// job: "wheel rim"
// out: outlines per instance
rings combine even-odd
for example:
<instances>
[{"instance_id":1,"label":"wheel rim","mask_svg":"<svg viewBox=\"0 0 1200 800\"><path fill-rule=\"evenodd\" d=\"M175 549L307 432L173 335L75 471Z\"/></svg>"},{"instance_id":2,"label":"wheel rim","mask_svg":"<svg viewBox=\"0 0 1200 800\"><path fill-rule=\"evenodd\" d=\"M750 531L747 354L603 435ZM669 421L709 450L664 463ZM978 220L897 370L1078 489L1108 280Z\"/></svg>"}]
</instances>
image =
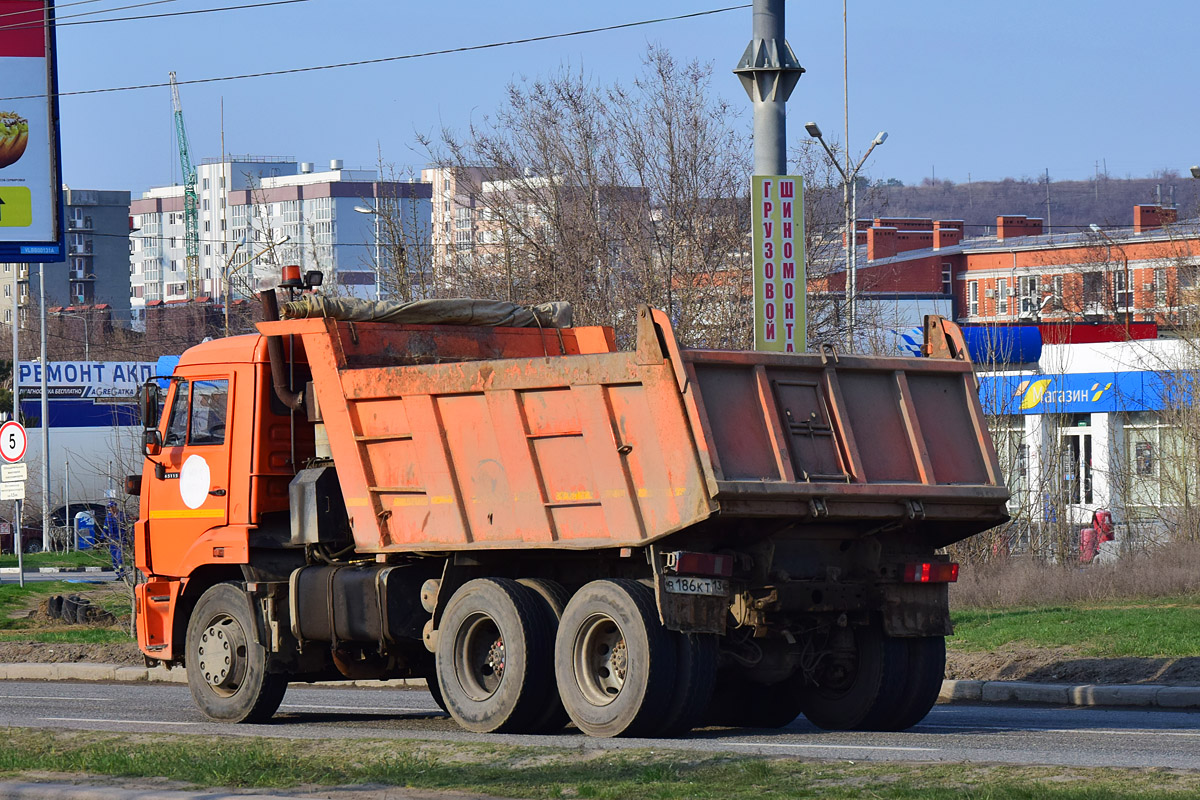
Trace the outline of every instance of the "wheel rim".
<instances>
[{"instance_id":1,"label":"wheel rim","mask_svg":"<svg viewBox=\"0 0 1200 800\"><path fill-rule=\"evenodd\" d=\"M602 706L613 702L623 689L628 673L628 649L624 635L617 623L608 615L598 614L590 617L581 625L574 643L573 662L576 679L584 698L593 705Z\"/></svg>"},{"instance_id":2,"label":"wheel rim","mask_svg":"<svg viewBox=\"0 0 1200 800\"><path fill-rule=\"evenodd\" d=\"M503 680L507 659L507 655L503 637L494 620L485 614L477 612L467 617L459 628L455 644L455 673L459 683L468 696L477 701L485 700L495 694Z\"/></svg>"},{"instance_id":3,"label":"wheel rim","mask_svg":"<svg viewBox=\"0 0 1200 800\"><path fill-rule=\"evenodd\" d=\"M200 634L197 651L197 665L207 685L216 693L225 697L233 695L242 684L246 669L247 639L241 625L231 615L223 614L214 618Z\"/></svg>"}]
</instances>

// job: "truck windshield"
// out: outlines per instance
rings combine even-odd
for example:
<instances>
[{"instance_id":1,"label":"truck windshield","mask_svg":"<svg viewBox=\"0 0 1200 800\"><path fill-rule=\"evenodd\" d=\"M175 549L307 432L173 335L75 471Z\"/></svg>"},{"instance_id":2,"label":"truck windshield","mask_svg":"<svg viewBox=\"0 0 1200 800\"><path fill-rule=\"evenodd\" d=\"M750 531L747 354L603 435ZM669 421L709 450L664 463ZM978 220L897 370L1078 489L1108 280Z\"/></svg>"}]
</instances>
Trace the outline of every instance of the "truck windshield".
<instances>
[{"instance_id":1,"label":"truck windshield","mask_svg":"<svg viewBox=\"0 0 1200 800\"><path fill-rule=\"evenodd\" d=\"M189 383L185 381L178 381L175 386L175 391L171 409L171 413L163 446L180 446L184 444L187 431L187 406L189 395Z\"/></svg>"}]
</instances>

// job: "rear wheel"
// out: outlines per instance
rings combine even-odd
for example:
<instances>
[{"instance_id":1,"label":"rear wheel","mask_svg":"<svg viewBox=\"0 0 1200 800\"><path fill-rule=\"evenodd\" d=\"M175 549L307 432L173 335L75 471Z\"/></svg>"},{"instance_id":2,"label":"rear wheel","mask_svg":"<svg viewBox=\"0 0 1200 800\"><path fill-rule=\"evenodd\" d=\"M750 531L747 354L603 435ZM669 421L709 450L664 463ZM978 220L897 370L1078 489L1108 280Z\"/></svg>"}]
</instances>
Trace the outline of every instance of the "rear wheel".
<instances>
[{"instance_id":1,"label":"rear wheel","mask_svg":"<svg viewBox=\"0 0 1200 800\"><path fill-rule=\"evenodd\" d=\"M532 590L509 579L490 578L473 580L463 585L449 601L440 625L436 661L438 681L447 712L463 727L476 732L532 732L553 699L554 686L552 666L553 630L540 598Z\"/></svg>"},{"instance_id":2,"label":"rear wheel","mask_svg":"<svg viewBox=\"0 0 1200 800\"><path fill-rule=\"evenodd\" d=\"M268 673L268 653L256 638L257 625L253 610L245 592L233 584L223 583L211 587L202 595L191 615L187 629L185 658L189 688L198 707L210 719L227 722L263 722L269 719L279 707L287 688L287 681L282 675Z\"/></svg>"},{"instance_id":3,"label":"rear wheel","mask_svg":"<svg viewBox=\"0 0 1200 800\"><path fill-rule=\"evenodd\" d=\"M715 634L680 633L671 631L670 636L676 640L676 679L672 699L657 735L671 737L683 735L701 723L705 716L716 684L718 651L717 638Z\"/></svg>"},{"instance_id":4,"label":"rear wheel","mask_svg":"<svg viewBox=\"0 0 1200 800\"><path fill-rule=\"evenodd\" d=\"M570 599L570 593L557 581L541 578L521 578L518 583L530 590L538 597L550 628L551 646L556 636L560 620ZM561 731L569 722L569 718L558 694L557 686L553 679L553 669L551 668L552 689L543 712L531 725L531 732L548 734Z\"/></svg>"},{"instance_id":5,"label":"rear wheel","mask_svg":"<svg viewBox=\"0 0 1200 800\"><path fill-rule=\"evenodd\" d=\"M902 691L889 726L890 730L905 730L921 722L933 707L939 696L945 672L946 651L944 636L899 639L907 650L907 683Z\"/></svg>"},{"instance_id":6,"label":"rear wheel","mask_svg":"<svg viewBox=\"0 0 1200 800\"><path fill-rule=\"evenodd\" d=\"M816 726L830 730L890 730L903 696L908 676L908 652L901 640L884 635L881 624L875 624L834 631L831 652L823 661L815 675L817 685L797 689L803 714Z\"/></svg>"},{"instance_id":7,"label":"rear wheel","mask_svg":"<svg viewBox=\"0 0 1200 800\"><path fill-rule=\"evenodd\" d=\"M801 704L789 681L768 685L747 680L741 670L724 670L718 675L717 686L705 718L709 724L733 727L766 728L781 728L795 720L801 714Z\"/></svg>"},{"instance_id":8,"label":"rear wheel","mask_svg":"<svg viewBox=\"0 0 1200 800\"><path fill-rule=\"evenodd\" d=\"M567 606L560 623L555 649L555 670L561 699L572 721L586 734L603 737L650 735L659 729L672 704L678 644L659 621L652 590L635 580L595 580L578 591Z\"/></svg>"}]
</instances>

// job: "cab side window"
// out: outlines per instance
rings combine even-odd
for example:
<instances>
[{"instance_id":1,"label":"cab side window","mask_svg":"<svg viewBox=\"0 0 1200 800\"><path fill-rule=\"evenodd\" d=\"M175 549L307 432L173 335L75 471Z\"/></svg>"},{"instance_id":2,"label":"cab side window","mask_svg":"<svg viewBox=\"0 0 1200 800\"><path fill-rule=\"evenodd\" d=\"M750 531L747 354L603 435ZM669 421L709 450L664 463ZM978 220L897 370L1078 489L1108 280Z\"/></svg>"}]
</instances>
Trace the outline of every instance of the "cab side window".
<instances>
[{"instance_id":1,"label":"cab side window","mask_svg":"<svg viewBox=\"0 0 1200 800\"><path fill-rule=\"evenodd\" d=\"M228 380L223 380L195 381L191 394L191 415L189 445L219 445L225 443L228 396Z\"/></svg>"},{"instance_id":2,"label":"cab side window","mask_svg":"<svg viewBox=\"0 0 1200 800\"><path fill-rule=\"evenodd\" d=\"M170 413L166 436L164 440L164 446L182 446L185 442L185 438L188 428L187 424L188 416L187 411L189 396L189 383L185 381L177 381L175 385L175 391Z\"/></svg>"}]
</instances>

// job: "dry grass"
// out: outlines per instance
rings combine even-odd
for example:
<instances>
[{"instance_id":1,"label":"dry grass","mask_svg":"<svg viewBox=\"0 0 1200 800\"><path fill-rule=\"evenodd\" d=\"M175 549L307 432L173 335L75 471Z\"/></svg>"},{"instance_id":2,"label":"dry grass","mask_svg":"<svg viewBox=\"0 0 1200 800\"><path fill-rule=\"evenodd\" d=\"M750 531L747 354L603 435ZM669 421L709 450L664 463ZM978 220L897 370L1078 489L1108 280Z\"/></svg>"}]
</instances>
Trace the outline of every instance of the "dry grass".
<instances>
[{"instance_id":1,"label":"dry grass","mask_svg":"<svg viewBox=\"0 0 1200 800\"><path fill-rule=\"evenodd\" d=\"M1200 595L1200 542L1168 545L1154 549L1145 554L1128 556L1115 563L1084 566L1078 564L1054 565L1017 557L980 564L963 564L958 583L951 585L950 596L952 608L992 608L1054 606L1068 604L1189 595Z\"/></svg>"}]
</instances>

